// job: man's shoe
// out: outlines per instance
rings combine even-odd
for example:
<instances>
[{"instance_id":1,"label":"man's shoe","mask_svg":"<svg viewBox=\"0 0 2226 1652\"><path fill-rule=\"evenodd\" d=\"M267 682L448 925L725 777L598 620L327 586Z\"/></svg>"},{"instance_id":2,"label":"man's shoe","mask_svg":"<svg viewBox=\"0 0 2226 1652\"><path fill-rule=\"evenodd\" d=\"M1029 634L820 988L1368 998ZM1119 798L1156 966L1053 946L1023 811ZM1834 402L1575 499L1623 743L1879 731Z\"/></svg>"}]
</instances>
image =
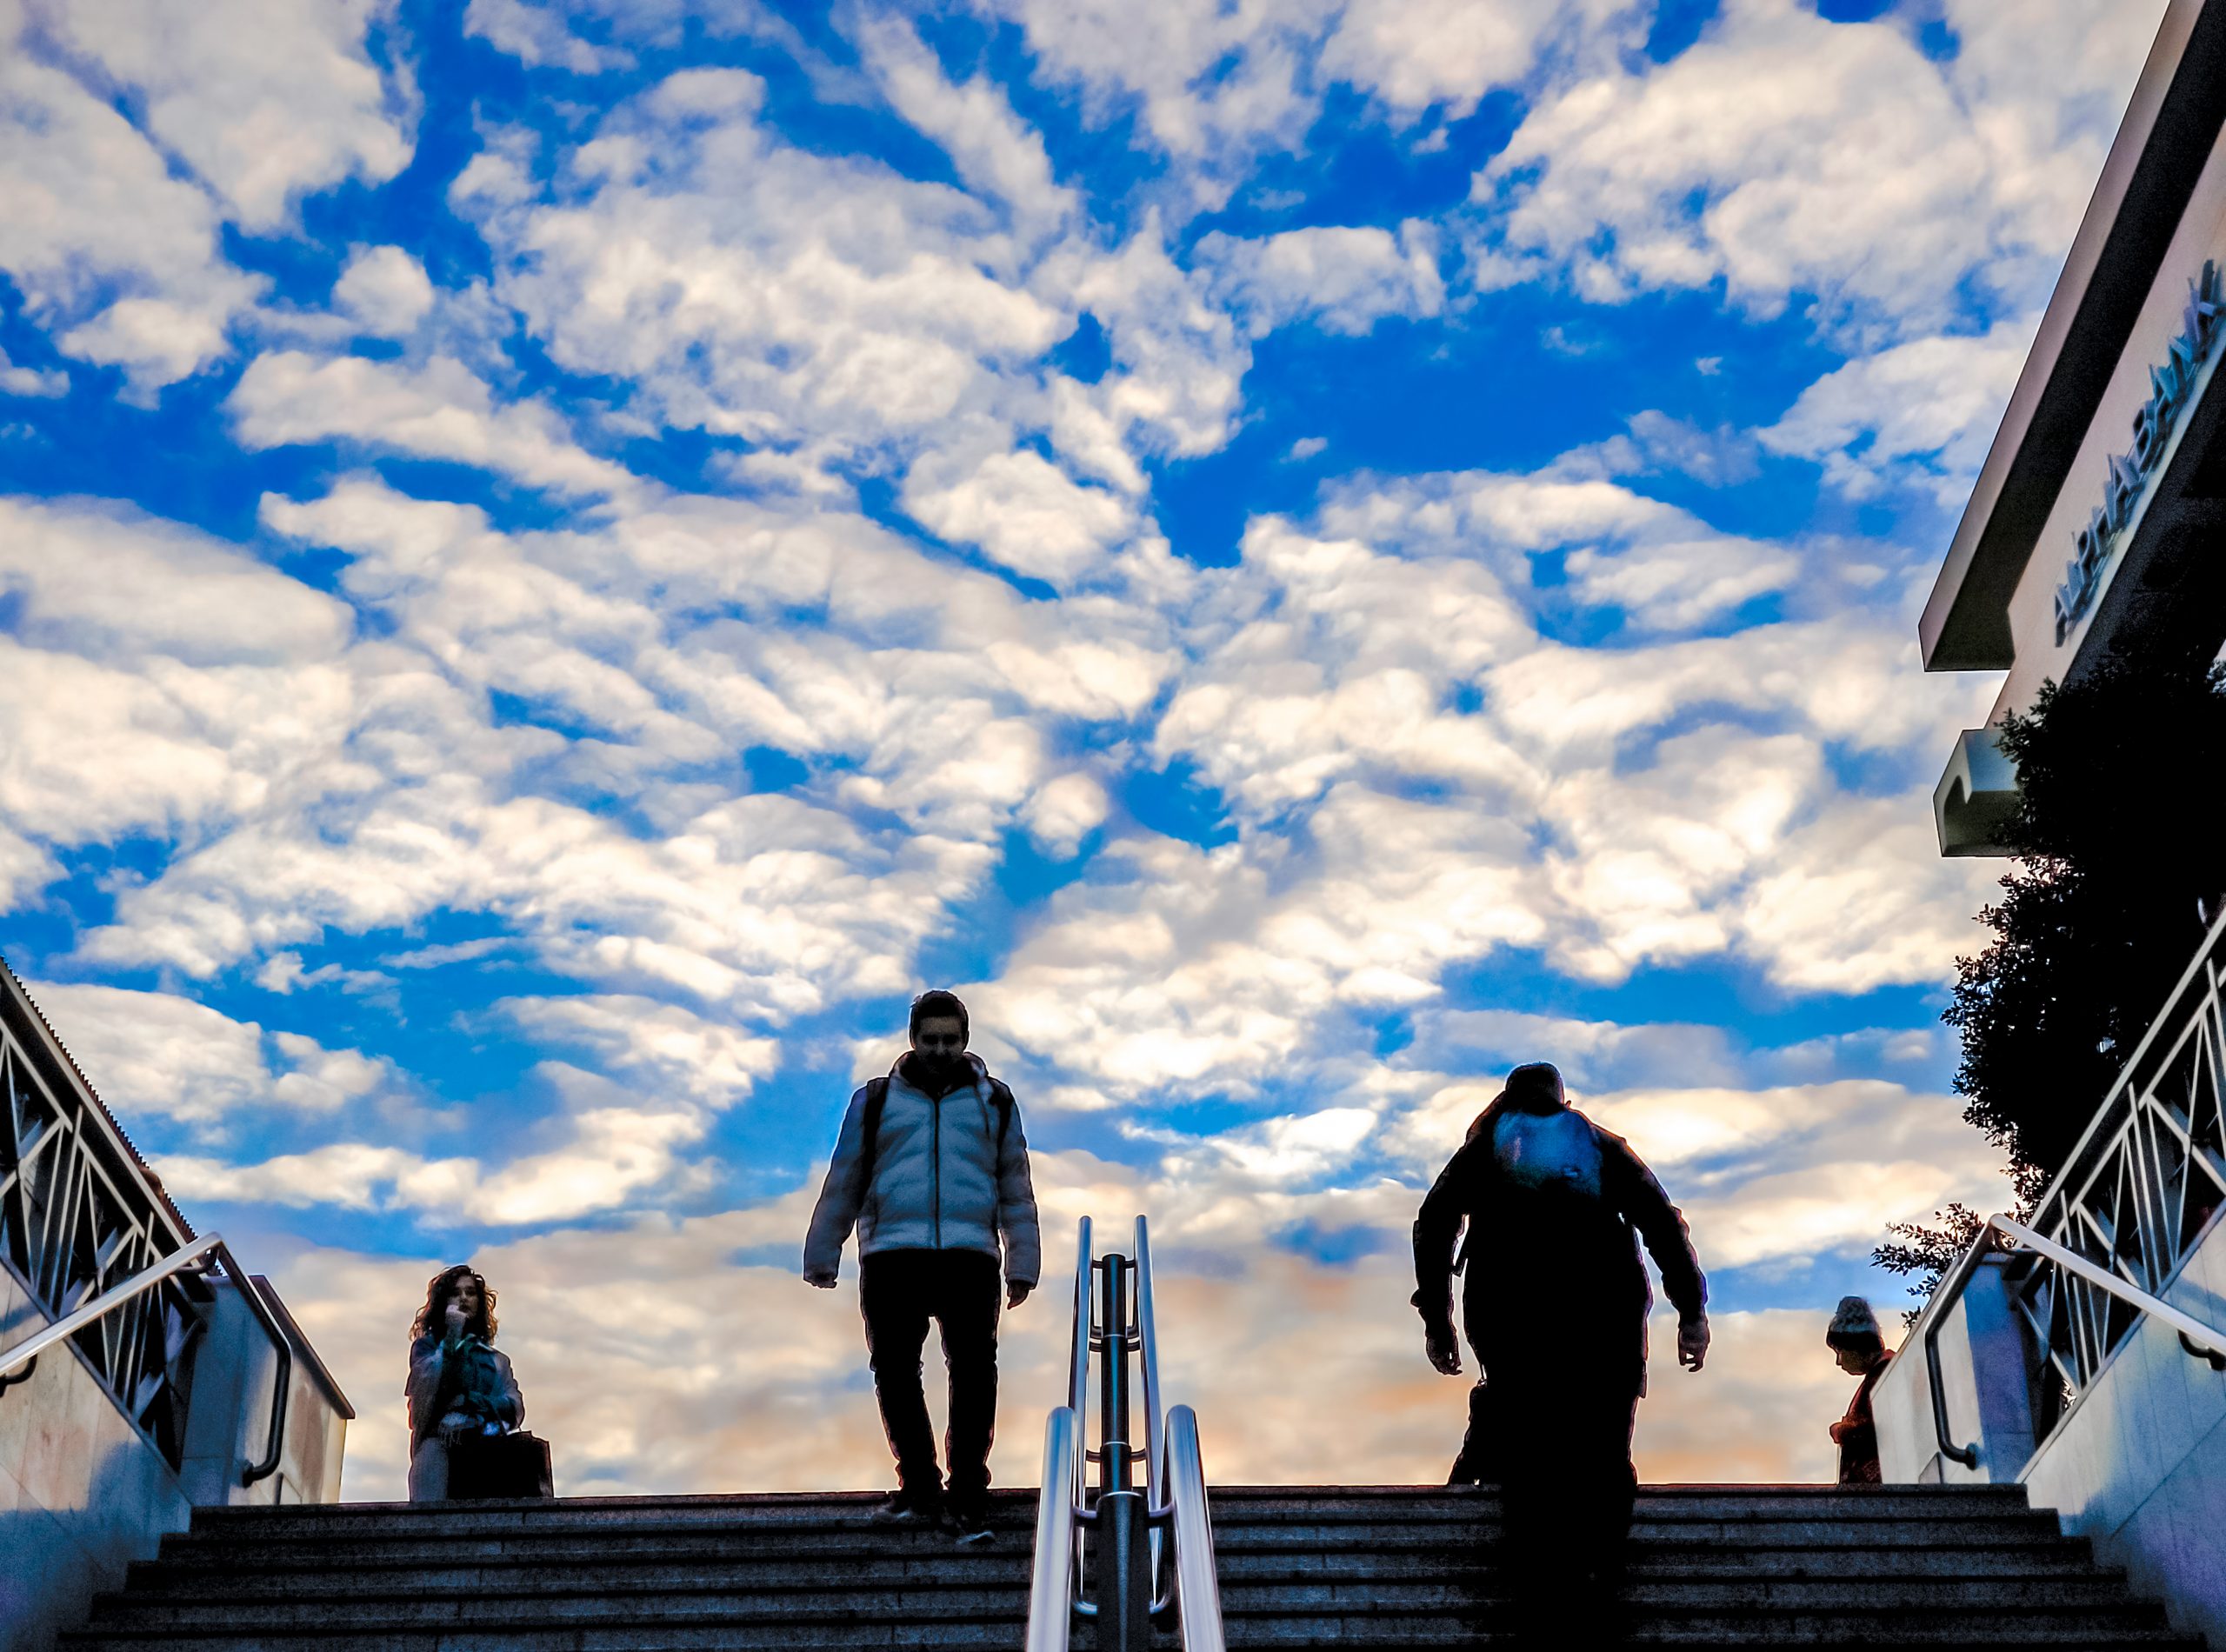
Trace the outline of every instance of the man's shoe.
<instances>
[{"instance_id":1,"label":"man's shoe","mask_svg":"<svg viewBox=\"0 0 2226 1652\"><path fill-rule=\"evenodd\" d=\"M901 1489L876 1508L872 1516L875 1524L931 1527L940 1524L943 1512L941 1499L934 1495L906 1489Z\"/></svg>"},{"instance_id":2,"label":"man's shoe","mask_svg":"<svg viewBox=\"0 0 2226 1652\"><path fill-rule=\"evenodd\" d=\"M972 1545L991 1542L994 1535L990 1519L987 1494L953 1494L945 1506L958 1543Z\"/></svg>"}]
</instances>

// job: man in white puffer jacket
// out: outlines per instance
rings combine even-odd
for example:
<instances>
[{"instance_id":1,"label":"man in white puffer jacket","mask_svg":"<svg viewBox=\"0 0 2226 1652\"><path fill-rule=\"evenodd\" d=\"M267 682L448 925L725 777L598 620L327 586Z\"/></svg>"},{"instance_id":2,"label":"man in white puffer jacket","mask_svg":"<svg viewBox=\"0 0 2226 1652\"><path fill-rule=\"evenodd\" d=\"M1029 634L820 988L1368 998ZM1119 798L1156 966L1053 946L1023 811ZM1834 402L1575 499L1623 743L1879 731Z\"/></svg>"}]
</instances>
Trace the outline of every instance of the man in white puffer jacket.
<instances>
[{"instance_id":1,"label":"man in white puffer jacket","mask_svg":"<svg viewBox=\"0 0 2226 1652\"><path fill-rule=\"evenodd\" d=\"M836 1286L843 1246L855 1224L859 1236L861 1307L879 1409L898 1472L899 1489L881 1511L885 1519L935 1522L947 1507L922 1383L921 1356L930 1318L940 1325L950 1380L948 1511L965 1538L985 1535L990 1453L995 1422L1000 1256L1005 1281L1004 1306L1017 1308L1039 1280L1039 1234L1024 1135L1012 1093L966 1050L970 1029L965 1005L953 994L936 989L914 999L910 1015L910 1048L885 1077L871 1081L851 1096L804 1244L803 1277L815 1287Z\"/></svg>"}]
</instances>

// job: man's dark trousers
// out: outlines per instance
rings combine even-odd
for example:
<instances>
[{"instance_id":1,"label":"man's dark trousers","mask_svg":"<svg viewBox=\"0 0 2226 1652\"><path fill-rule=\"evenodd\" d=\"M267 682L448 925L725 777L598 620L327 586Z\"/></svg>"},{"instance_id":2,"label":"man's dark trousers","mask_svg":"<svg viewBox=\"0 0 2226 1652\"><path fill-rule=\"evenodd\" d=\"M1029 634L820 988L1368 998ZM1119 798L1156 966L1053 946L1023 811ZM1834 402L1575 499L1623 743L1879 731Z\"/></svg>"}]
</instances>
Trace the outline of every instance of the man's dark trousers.
<instances>
[{"instance_id":1,"label":"man's dark trousers","mask_svg":"<svg viewBox=\"0 0 2226 1652\"><path fill-rule=\"evenodd\" d=\"M930 1318L940 1326L949 1378L949 1428L944 1446L951 1493L963 1495L987 1489L996 1399L996 1332L1000 1306L1000 1259L982 1252L898 1249L863 1258L860 1296L877 1401L903 1489L931 1495L940 1488L934 1438L923 1388L922 1356Z\"/></svg>"}]
</instances>

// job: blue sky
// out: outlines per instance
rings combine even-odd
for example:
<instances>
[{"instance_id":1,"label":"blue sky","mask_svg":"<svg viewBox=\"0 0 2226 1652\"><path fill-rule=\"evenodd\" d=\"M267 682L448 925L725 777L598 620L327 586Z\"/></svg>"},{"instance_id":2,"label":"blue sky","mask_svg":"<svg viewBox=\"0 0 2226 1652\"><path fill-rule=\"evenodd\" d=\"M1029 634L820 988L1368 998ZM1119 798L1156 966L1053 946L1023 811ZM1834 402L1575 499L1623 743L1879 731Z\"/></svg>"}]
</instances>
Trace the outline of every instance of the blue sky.
<instances>
[{"instance_id":1,"label":"blue sky","mask_svg":"<svg viewBox=\"0 0 2226 1652\"><path fill-rule=\"evenodd\" d=\"M1635 1142L1689 1213L1720 1316L1712 1369L1657 1378L1640 1451L1656 1478L1824 1474L1840 1388L1817 1342L1842 1290L1896 1296L1865 1260L1884 1222L1999 1189L1950 1096L1942 990L1997 868L1936 858L1927 799L1954 729L1978 721L1993 683L1920 672L1912 623L2147 49L2154 0L1863 3L1342 0L780 8L724 0L0 4L0 945L190 1213L273 1274L357 1397L350 1494L398 1486L397 1338L433 1264L475 1255L510 1300L506 1333L570 1490L873 1483L882 1466L850 1308L796 1284L792 1252L847 1090L893 1055L910 991L954 984L1026 1113L1055 1258L1076 1216L1150 1213L1170 1282L1170 1384L1195 1393L1219 1474L1287 1473L1278 1430L1327 1404L1363 1419L1316 1469L1345 1478L1429 1476L1449 1452L1461 1395L1423 1369L1399 1257L1417 1193L1514 1061L1557 1059L1583 1105ZM1002 1477L1026 1479L1060 1330L1043 1305L1010 1324Z\"/></svg>"}]
</instances>

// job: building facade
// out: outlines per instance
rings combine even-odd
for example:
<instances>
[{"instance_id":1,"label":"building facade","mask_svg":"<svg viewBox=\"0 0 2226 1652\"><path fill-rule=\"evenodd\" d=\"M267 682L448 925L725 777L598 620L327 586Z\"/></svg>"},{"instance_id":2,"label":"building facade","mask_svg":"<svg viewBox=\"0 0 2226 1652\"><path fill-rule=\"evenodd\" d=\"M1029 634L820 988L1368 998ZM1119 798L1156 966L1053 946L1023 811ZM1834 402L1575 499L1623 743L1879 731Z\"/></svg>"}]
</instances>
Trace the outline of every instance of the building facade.
<instances>
[{"instance_id":1,"label":"building facade","mask_svg":"<svg viewBox=\"0 0 2226 1652\"><path fill-rule=\"evenodd\" d=\"M2173 0L1920 624L1927 669L2004 673L1987 726L1962 732L1934 793L1942 853L1996 856L2016 803L2017 776L1994 738L2004 716L2029 709L2045 683L2074 683L2106 661L2154 650L2220 652L2226 636L2226 0ZM2017 1482L2169 1608L2177 1624L2226 1645L2226 916L2193 946L2171 994L2096 1111L2082 1139L2031 1211L1991 1229L1928 1303L1874 1399L1888 1480ZM2216 834L2213 776L2156 775L2155 798L2129 799L2129 823L2178 809L2177 830ZM2143 853L2142 831L2128 830L2126 853Z\"/></svg>"},{"instance_id":2,"label":"building facade","mask_svg":"<svg viewBox=\"0 0 2226 1652\"><path fill-rule=\"evenodd\" d=\"M2015 802L2015 777L1991 736L2004 715L2027 709L2045 681L2072 682L2116 651L2189 643L2215 649L2226 642L2226 394L2216 390L2226 333L2226 10L2205 0L2173 0L1919 625L1923 663L1929 670L2001 670L2007 674L1985 728L1965 731L1949 756L1934 799L1942 852L1951 856L2002 853L1996 834Z\"/></svg>"}]
</instances>

